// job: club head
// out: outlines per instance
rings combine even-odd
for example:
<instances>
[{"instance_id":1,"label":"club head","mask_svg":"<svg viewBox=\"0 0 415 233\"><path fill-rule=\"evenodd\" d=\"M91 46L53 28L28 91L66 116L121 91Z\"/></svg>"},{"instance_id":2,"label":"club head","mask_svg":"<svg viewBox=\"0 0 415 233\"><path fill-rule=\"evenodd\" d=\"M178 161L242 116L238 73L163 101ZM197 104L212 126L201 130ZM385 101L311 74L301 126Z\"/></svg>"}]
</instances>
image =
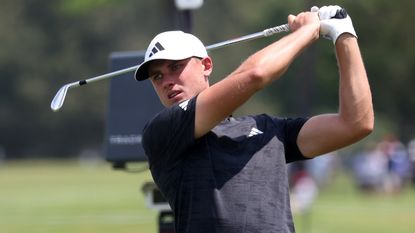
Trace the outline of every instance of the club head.
<instances>
[{"instance_id":1,"label":"club head","mask_svg":"<svg viewBox=\"0 0 415 233\"><path fill-rule=\"evenodd\" d=\"M66 95L67 92L70 86L69 84L62 86L58 91L54 98L53 99L51 103L51 109L56 112L57 111L61 108L64 102Z\"/></svg>"}]
</instances>

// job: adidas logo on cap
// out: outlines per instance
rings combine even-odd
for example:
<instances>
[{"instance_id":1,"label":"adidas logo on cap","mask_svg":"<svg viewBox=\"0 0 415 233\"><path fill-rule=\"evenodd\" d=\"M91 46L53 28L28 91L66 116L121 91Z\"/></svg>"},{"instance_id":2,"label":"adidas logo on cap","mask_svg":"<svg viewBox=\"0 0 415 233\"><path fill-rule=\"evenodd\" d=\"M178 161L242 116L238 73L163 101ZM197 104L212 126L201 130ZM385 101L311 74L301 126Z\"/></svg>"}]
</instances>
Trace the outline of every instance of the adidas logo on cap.
<instances>
[{"instance_id":1,"label":"adidas logo on cap","mask_svg":"<svg viewBox=\"0 0 415 233\"><path fill-rule=\"evenodd\" d=\"M149 57L151 57L155 54L160 51L163 51L164 49L164 48L158 41L151 50L151 54L150 52Z\"/></svg>"}]
</instances>

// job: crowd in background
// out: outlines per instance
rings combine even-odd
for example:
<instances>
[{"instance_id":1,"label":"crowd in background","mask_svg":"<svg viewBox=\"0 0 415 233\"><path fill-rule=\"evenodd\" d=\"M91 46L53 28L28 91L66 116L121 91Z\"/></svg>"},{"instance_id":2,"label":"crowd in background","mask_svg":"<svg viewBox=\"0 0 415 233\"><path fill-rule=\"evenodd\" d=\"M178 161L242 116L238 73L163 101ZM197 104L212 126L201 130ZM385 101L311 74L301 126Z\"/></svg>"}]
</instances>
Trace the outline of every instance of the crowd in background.
<instances>
[{"instance_id":1,"label":"crowd in background","mask_svg":"<svg viewBox=\"0 0 415 233\"><path fill-rule=\"evenodd\" d=\"M379 143L368 145L365 149L354 158L353 169L356 181L359 189L366 192L398 193L407 185L411 183L415 183L415 139L411 141L406 145L399 140L395 135L391 134L385 136Z\"/></svg>"},{"instance_id":2,"label":"crowd in background","mask_svg":"<svg viewBox=\"0 0 415 233\"><path fill-rule=\"evenodd\" d=\"M368 194L398 194L406 187L410 185L415 185L415 138L406 145L402 142L393 133L385 136L379 142L367 144L365 148L354 155L351 155L351 163L342 161L344 157L336 155L339 152L335 152L302 162L293 163L289 165L288 170L290 178L290 183L293 212L306 213L312 205L318 194L319 190L323 190L328 185L338 169L345 168L351 171L353 176L353 181L359 191Z\"/></svg>"}]
</instances>

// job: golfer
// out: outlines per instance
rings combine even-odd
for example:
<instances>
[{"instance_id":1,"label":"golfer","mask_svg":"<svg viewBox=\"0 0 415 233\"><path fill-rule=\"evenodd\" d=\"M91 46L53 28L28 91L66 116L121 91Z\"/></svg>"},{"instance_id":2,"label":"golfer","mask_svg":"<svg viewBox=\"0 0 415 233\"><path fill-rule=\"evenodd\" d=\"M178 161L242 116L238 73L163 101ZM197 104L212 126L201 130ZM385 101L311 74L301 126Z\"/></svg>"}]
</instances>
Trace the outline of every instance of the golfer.
<instances>
[{"instance_id":1,"label":"golfer","mask_svg":"<svg viewBox=\"0 0 415 233\"><path fill-rule=\"evenodd\" d=\"M374 128L374 119L370 88L359 49L356 34L349 16L343 19L331 19L340 6L329 6L320 8L313 7L311 11L288 16L288 23L292 32L250 56L235 70L222 80L210 86L209 79L213 69L213 63L201 41L193 35L177 31L170 31L159 34L152 40L146 52L144 61L135 72L136 80L150 80L165 109L148 122L143 133L143 146L148 157L151 172L154 180L174 212L176 232L207 233L239 233L243 232L264 233L279 232L284 233L295 232L289 201L289 192L286 163L309 159L341 148L356 142L368 135ZM321 36L331 39L335 48L340 76L339 87L339 112L295 119L272 116L265 114L249 116L232 117L232 113L257 92L281 77L296 57Z\"/></svg>"}]
</instances>

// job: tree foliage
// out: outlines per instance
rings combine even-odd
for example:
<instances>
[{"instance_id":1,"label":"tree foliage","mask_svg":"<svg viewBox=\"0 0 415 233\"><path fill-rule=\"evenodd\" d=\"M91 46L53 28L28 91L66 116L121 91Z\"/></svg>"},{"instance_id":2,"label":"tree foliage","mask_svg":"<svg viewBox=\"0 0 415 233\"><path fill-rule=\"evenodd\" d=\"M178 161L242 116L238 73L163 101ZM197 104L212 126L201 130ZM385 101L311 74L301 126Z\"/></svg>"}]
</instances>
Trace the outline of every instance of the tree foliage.
<instances>
[{"instance_id":1,"label":"tree foliage","mask_svg":"<svg viewBox=\"0 0 415 233\"><path fill-rule=\"evenodd\" d=\"M160 31L180 28L180 18L172 0L149 1L115 0L3 0L0 15L0 145L11 158L31 156L74 156L86 148L100 148L103 140L107 107L108 82L104 82L71 90L61 111L54 114L49 107L50 102L61 85L101 74L107 72L108 57L111 52L120 51L143 50L151 38ZM260 1L206 0L202 8L193 12L193 30L207 45L284 23L288 14L308 9L312 5L338 4L346 7L352 18L357 32L372 88L377 122L376 127L394 131L405 139L414 137L415 124L413 120L415 101L411 89L414 85L415 54L414 33L410 24L415 20L415 14L412 10L415 2L407 0L396 2L382 0L352 1L282 1L264 0ZM331 42L321 39L294 62L282 80L272 85L257 95L237 112L242 113L267 112L280 115L292 115L313 114L336 110L338 101L337 90L338 83L335 56ZM235 45L210 53L216 63L212 83L222 79L250 54L278 38L268 38Z\"/></svg>"}]
</instances>

